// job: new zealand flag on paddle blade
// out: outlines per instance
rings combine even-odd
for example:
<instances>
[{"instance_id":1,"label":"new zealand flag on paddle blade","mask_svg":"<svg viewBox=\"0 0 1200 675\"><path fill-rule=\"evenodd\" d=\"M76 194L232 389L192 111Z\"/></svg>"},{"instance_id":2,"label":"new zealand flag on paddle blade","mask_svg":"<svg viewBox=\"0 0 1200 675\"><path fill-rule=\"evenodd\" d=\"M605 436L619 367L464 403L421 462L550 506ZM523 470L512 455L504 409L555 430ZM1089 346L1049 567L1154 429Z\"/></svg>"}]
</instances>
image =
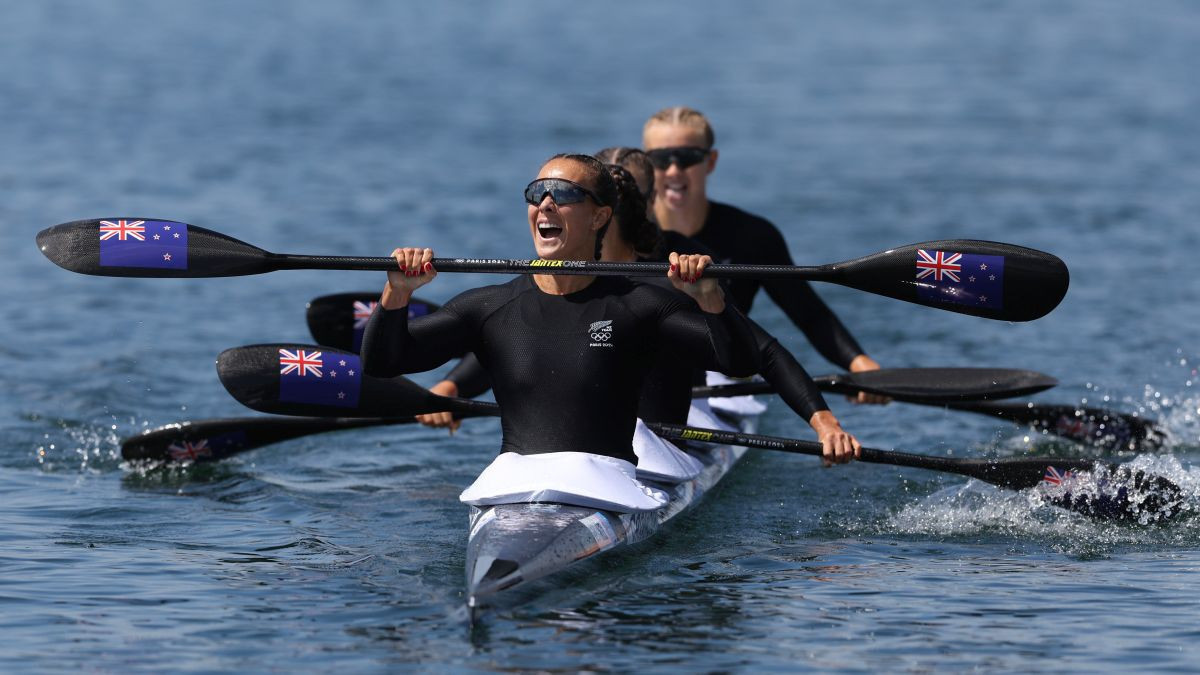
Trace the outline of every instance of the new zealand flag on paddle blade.
<instances>
[{"instance_id":1,"label":"new zealand flag on paddle blade","mask_svg":"<svg viewBox=\"0 0 1200 675\"><path fill-rule=\"evenodd\" d=\"M100 266L117 267L187 269L187 226L183 223L164 221L150 221L119 219L99 221Z\"/></svg>"},{"instance_id":2,"label":"new zealand flag on paddle blade","mask_svg":"<svg viewBox=\"0 0 1200 675\"><path fill-rule=\"evenodd\" d=\"M343 407L357 407L361 383L361 361L356 355L340 353L325 355L322 351L298 349L293 351L280 348L279 352L280 372L280 401Z\"/></svg>"},{"instance_id":3,"label":"new zealand flag on paddle blade","mask_svg":"<svg viewBox=\"0 0 1200 675\"><path fill-rule=\"evenodd\" d=\"M916 264L916 281L919 298L985 308L1003 309L1003 289L1004 257L922 249L917 251Z\"/></svg>"},{"instance_id":4,"label":"new zealand flag on paddle blade","mask_svg":"<svg viewBox=\"0 0 1200 675\"><path fill-rule=\"evenodd\" d=\"M201 459L218 459L243 447L246 443L247 437L245 431L235 431L206 438L174 442L168 448L168 454L177 461L197 461Z\"/></svg>"}]
</instances>

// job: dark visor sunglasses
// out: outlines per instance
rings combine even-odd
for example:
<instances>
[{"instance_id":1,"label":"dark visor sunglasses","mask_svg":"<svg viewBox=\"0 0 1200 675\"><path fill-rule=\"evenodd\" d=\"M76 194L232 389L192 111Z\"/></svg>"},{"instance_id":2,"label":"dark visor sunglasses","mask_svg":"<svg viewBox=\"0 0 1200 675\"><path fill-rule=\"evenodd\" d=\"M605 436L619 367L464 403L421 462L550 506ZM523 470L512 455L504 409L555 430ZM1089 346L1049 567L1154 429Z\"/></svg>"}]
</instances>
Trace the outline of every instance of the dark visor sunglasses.
<instances>
[{"instance_id":1,"label":"dark visor sunglasses","mask_svg":"<svg viewBox=\"0 0 1200 675\"><path fill-rule=\"evenodd\" d=\"M591 197L596 204L603 205L602 201L590 190L576 183L565 179L547 178L532 181L525 189L525 198L527 203L536 206L542 202L548 193L554 202L558 206L583 202L586 197Z\"/></svg>"},{"instance_id":2,"label":"dark visor sunglasses","mask_svg":"<svg viewBox=\"0 0 1200 675\"><path fill-rule=\"evenodd\" d=\"M654 168L661 170L667 170L671 164L677 164L682 170L703 162L710 153L710 149L692 146L680 146L678 147L661 148L647 151L646 154Z\"/></svg>"}]
</instances>

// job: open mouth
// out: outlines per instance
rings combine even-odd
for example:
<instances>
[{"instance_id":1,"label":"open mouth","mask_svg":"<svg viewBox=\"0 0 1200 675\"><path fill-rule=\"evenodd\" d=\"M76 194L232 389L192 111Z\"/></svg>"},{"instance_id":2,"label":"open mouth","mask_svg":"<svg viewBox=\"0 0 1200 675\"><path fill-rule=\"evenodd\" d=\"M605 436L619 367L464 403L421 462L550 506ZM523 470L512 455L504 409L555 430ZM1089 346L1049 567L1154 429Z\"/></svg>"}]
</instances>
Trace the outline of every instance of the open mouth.
<instances>
[{"instance_id":1,"label":"open mouth","mask_svg":"<svg viewBox=\"0 0 1200 675\"><path fill-rule=\"evenodd\" d=\"M687 192L687 185L684 183L666 183L663 187L664 196L668 197L670 199L675 199L682 198Z\"/></svg>"},{"instance_id":2,"label":"open mouth","mask_svg":"<svg viewBox=\"0 0 1200 675\"><path fill-rule=\"evenodd\" d=\"M560 236L563 230L562 226L547 222L541 222L537 224L537 229L539 237L543 239L552 239Z\"/></svg>"}]
</instances>

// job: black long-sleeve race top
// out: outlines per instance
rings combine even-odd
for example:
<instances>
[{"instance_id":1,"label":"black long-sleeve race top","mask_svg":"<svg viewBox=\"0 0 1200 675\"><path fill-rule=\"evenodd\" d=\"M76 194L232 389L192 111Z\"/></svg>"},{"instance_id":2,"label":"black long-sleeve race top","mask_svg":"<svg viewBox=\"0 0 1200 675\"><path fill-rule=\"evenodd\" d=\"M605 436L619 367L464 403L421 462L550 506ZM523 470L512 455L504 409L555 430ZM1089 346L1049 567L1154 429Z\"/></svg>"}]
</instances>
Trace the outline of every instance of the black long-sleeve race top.
<instances>
[{"instance_id":1,"label":"black long-sleeve race top","mask_svg":"<svg viewBox=\"0 0 1200 675\"><path fill-rule=\"evenodd\" d=\"M407 310L376 310L365 329L362 351L364 373L381 378L429 370L471 351L488 373L502 411L503 450L527 454L574 451L610 456L636 463L631 444L642 384L658 353L676 353L701 367L746 376L760 369L749 322L730 303L720 315L701 312L687 298L662 288L617 277L599 277L581 291L561 296L543 293L529 276L520 276L508 283L471 290L457 296L430 315L408 319Z\"/></svg>"},{"instance_id":2,"label":"black long-sleeve race top","mask_svg":"<svg viewBox=\"0 0 1200 675\"><path fill-rule=\"evenodd\" d=\"M752 331L760 363L759 373L770 383L788 406L808 422L816 411L829 410L826 402L809 375L791 353L754 321L747 319ZM646 420L686 425L691 399L691 387L695 384L704 384L703 369L679 355L665 352L660 356L647 380L639 410L639 416ZM676 232L665 231L661 247L647 260L666 260L668 251L717 257L707 246ZM732 298L726 285L727 299Z\"/></svg>"},{"instance_id":3,"label":"black long-sleeve race top","mask_svg":"<svg viewBox=\"0 0 1200 675\"><path fill-rule=\"evenodd\" d=\"M759 288L763 287L794 324L801 329L820 354L836 365L846 369L855 357L865 353L848 330L806 281L782 279L767 280L747 279L733 279L728 286L737 307L748 315ZM782 233L769 221L726 204L710 201L708 214L703 228L691 237L715 252L714 263L794 265Z\"/></svg>"}]
</instances>

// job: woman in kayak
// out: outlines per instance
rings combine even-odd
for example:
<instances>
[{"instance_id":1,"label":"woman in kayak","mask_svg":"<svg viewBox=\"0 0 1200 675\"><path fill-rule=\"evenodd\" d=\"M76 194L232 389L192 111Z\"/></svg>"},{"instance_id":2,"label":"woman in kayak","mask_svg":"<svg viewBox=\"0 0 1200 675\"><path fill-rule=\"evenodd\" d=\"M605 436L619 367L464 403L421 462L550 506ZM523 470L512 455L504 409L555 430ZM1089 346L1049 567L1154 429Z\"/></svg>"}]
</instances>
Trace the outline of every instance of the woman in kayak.
<instances>
[{"instance_id":1,"label":"woman in kayak","mask_svg":"<svg viewBox=\"0 0 1200 675\"><path fill-rule=\"evenodd\" d=\"M674 232L663 232L648 218L654 193L654 175L644 154L638 148L605 148L596 154L598 159L610 161L609 169L619 190L618 205L614 215L614 226L609 228L603 241L602 260L617 262L662 260L664 249L704 255L710 254L702 244ZM761 364L760 372L792 409L812 426L823 446L822 460L825 465L847 462L859 455L861 449L858 440L843 430L809 375L790 352L756 323L747 319L754 334ZM708 420L688 419L698 414L691 397L691 386L699 380L703 382L703 371L690 362L671 353L664 353L646 381L639 407L639 418L652 421L699 426L712 426ZM635 448L644 459L645 453L638 443L658 444L666 442L650 436L648 431L635 437Z\"/></svg>"},{"instance_id":2,"label":"woman in kayak","mask_svg":"<svg viewBox=\"0 0 1200 675\"><path fill-rule=\"evenodd\" d=\"M362 350L364 372L377 378L428 370L471 351L487 371L502 412L502 454L462 497L476 505L527 500L604 504L623 510L648 510L666 504L666 496L633 480L635 457L631 445L641 384L658 352L671 350L706 368L745 376L759 370L753 335L745 317L726 302L722 287L701 277L711 258L671 252L668 279L690 297L620 277L521 275L507 283L475 289L456 296L432 314L408 320L406 307L414 291L437 277L429 248L401 248L392 252L400 269L389 273L379 306L367 325ZM538 257L545 260L583 260L597 258L617 200L617 190L604 165L587 155L558 155L549 160L525 190L530 231ZM537 495L503 491L531 474L547 477Z\"/></svg>"},{"instance_id":3,"label":"woman in kayak","mask_svg":"<svg viewBox=\"0 0 1200 675\"><path fill-rule=\"evenodd\" d=\"M654 207L657 223L666 231L673 231L692 238L715 252L714 259L724 263L794 265L786 244L778 229L769 221L726 204L709 200L706 191L707 178L715 169L718 157L711 125L703 114L690 108L678 106L661 110L650 117L643 128L643 147L654 166L657 196ZM768 294L827 360L852 372L876 370L880 365L869 357L838 318L804 280L783 280L734 279L729 285L730 299L747 315L760 287L765 288ZM853 401L884 404L887 398L861 393Z\"/></svg>"}]
</instances>

